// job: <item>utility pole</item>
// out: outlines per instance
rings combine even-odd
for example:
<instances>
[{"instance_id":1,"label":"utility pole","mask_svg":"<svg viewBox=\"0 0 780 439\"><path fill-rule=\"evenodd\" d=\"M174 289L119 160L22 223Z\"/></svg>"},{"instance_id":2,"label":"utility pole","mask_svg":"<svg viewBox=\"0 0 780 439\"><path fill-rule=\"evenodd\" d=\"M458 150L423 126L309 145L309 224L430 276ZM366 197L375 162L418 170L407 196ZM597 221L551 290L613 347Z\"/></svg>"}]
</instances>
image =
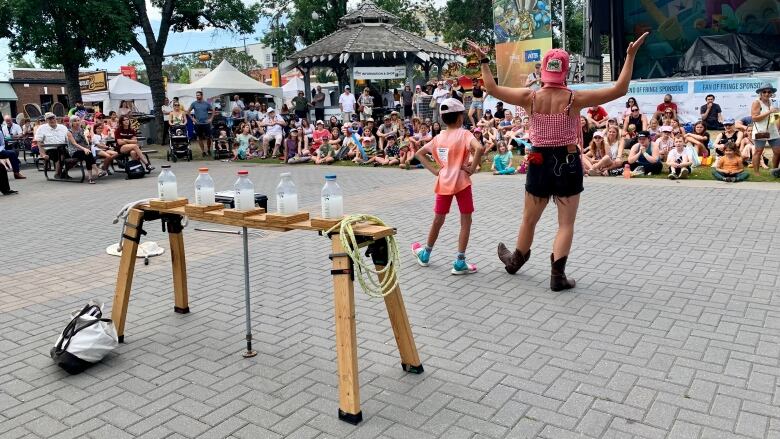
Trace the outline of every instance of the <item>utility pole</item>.
<instances>
[{"instance_id":1,"label":"utility pole","mask_svg":"<svg viewBox=\"0 0 780 439\"><path fill-rule=\"evenodd\" d=\"M247 37L242 37L241 40L243 41L244 49L245 53L248 54L247 43L246 45Z\"/></svg>"},{"instance_id":2,"label":"utility pole","mask_svg":"<svg viewBox=\"0 0 780 439\"><path fill-rule=\"evenodd\" d=\"M562 49L566 51L566 21L565 4L565 0L561 0L561 39Z\"/></svg>"}]
</instances>

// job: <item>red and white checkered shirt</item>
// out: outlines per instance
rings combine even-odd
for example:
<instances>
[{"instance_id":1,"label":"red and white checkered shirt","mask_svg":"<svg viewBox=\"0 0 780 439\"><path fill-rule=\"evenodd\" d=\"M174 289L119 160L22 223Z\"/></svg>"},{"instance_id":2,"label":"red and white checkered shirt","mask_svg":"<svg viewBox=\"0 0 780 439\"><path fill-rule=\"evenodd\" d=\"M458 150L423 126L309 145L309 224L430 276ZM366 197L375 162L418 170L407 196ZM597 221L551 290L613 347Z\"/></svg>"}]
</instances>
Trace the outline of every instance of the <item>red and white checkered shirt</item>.
<instances>
[{"instance_id":1,"label":"red and white checkered shirt","mask_svg":"<svg viewBox=\"0 0 780 439\"><path fill-rule=\"evenodd\" d=\"M582 131L580 125L580 119L578 114L569 114L574 92L570 91L570 99L568 104L561 113L554 113L550 114L540 113L533 112L536 94L535 90L532 94L532 99L530 121L530 139L533 147L556 147L581 144Z\"/></svg>"}]
</instances>

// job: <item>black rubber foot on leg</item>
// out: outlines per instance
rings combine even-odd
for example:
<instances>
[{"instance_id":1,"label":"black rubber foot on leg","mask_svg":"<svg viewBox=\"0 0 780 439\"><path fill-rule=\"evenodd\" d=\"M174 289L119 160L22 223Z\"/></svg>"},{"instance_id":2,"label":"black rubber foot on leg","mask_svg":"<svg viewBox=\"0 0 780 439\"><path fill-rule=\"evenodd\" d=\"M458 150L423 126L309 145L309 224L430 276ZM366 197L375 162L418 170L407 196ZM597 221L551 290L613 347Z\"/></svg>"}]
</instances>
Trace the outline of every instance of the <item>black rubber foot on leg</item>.
<instances>
[{"instance_id":1,"label":"black rubber foot on leg","mask_svg":"<svg viewBox=\"0 0 780 439\"><path fill-rule=\"evenodd\" d=\"M118 342L120 343L124 343L124 335L120 335L119 337L118 335Z\"/></svg>"},{"instance_id":2,"label":"black rubber foot on leg","mask_svg":"<svg viewBox=\"0 0 780 439\"><path fill-rule=\"evenodd\" d=\"M186 314L190 312L189 307L182 308L174 306L174 309L175 313L184 314Z\"/></svg>"},{"instance_id":3,"label":"black rubber foot on leg","mask_svg":"<svg viewBox=\"0 0 780 439\"><path fill-rule=\"evenodd\" d=\"M347 413L339 409L338 414L339 419L343 421L351 424L356 425L362 421L362 411L357 413L358 414L353 414Z\"/></svg>"},{"instance_id":4,"label":"black rubber foot on leg","mask_svg":"<svg viewBox=\"0 0 780 439\"><path fill-rule=\"evenodd\" d=\"M422 364L417 365L413 365L402 363L402 369L407 372L416 374L420 374L425 371Z\"/></svg>"}]
</instances>

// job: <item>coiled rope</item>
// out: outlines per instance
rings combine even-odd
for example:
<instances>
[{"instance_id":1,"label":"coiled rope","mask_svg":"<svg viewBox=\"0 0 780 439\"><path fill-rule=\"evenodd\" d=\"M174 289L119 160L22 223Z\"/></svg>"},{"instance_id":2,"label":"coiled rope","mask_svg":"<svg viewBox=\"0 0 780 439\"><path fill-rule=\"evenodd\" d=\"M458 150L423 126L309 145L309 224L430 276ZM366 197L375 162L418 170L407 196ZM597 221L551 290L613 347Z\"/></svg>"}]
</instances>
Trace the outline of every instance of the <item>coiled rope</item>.
<instances>
[{"instance_id":1,"label":"coiled rope","mask_svg":"<svg viewBox=\"0 0 780 439\"><path fill-rule=\"evenodd\" d=\"M397 273L400 266L400 259L396 240L394 235L385 237L388 251L388 264L382 269L378 271L364 261L353 228L355 224L367 222L376 225L388 227L385 223L376 216L360 214L346 216L340 223L329 229L326 233L332 233L338 229L340 242L346 253L352 261L356 277L363 291L369 296L375 298L385 297L395 289L399 282Z\"/></svg>"}]
</instances>

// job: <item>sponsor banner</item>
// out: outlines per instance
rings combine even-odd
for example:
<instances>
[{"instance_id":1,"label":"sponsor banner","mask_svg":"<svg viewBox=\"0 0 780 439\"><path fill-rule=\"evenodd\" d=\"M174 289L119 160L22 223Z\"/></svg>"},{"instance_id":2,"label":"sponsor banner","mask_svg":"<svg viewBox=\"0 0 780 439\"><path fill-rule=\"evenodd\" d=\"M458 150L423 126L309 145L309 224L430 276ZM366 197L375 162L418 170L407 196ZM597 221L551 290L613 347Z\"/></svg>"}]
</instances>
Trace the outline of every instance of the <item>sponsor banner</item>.
<instances>
[{"instance_id":1,"label":"sponsor banner","mask_svg":"<svg viewBox=\"0 0 780 439\"><path fill-rule=\"evenodd\" d=\"M86 74L79 74L79 82L81 93L108 91L107 76L105 71Z\"/></svg>"},{"instance_id":2,"label":"sponsor banner","mask_svg":"<svg viewBox=\"0 0 780 439\"><path fill-rule=\"evenodd\" d=\"M402 79L406 77L406 70L405 66L391 66L387 67L354 67L353 72L353 79L358 80L398 79Z\"/></svg>"},{"instance_id":3,"label":"sponsor banner","mask_svg":"<svg viewBox=\"0 0 780 439\"><path fill-rule=\"evenodd\" d=\"M544 53L552 48L552 38L541 38L541 39L518 41L496 44L496 59L498 80L500 85L510 87L525 87L526 78L534 69L535 64L540 61Z\"/></svg>"},{"instance_id":4,"label":"sponsor banner","mask_svg":"<svg viewBox=\"0 0 780 439\"><path fill-rule=\"evenodd\" d=\"M632 81L629 86L629 91L627 95L603 105L611 117L623 116L626 110L626 102L629 97L635 98L642 113L650 117L656 112L656 108L663 100L665 94L672 94L673 102L677 104L680 118L682 122L694 122L700 119L700 107L705 105L706 96L712 93L715 97L715 102L721 107L724 118L733 118L738 119L749 115L752 102L757 98L756 89L766 82L770 82L775 88L780 88L778 84L780 81L777 75L746 78L720 79L703 79L683 81L675 79L652 81ZM587 83L585 84L574 84L569 87L574 90L585 90L609 87L613 83Z\"/></svg>"},{"instance_id":5,"label":"sponsor banner","mask_svg":"<svg viewBox=\"0 0 780 439\"><path fill-rule=\"evenodd\" d=\"M534 71L534 64L540 62L545 52L552 48L552 33L550 3L545 1L525 0L493 0L494 30L496 45L496 58L498 81L500 85L511 87L524 87L527 75Z\"/></svg>"},{"instance_id":6,"label":"sponsor banner","mask_svg":"<svg viewBox=\"0 0 780 439\"><path fill-rule=\"evenodd\" d=\"M201 79L211 72L211 69L207 68L190 68L190 83L193 83Z\"/></svg>"}]
</instances>

